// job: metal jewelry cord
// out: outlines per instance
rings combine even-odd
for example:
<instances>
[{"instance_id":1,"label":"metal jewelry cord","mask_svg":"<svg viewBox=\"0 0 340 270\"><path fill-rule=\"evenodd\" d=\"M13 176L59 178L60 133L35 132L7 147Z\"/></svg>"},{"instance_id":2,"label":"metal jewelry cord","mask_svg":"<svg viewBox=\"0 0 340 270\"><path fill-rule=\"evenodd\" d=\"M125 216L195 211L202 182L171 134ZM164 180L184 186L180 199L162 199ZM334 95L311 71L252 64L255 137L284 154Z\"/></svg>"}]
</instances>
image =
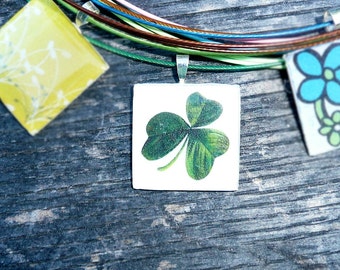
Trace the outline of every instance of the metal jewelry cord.
<instances>
[{"instance_id":1,"label":"metal jewelry cord","mask_svg":"<svg viewBox=\"0 0 340 270\"><path fill-rule=\"evenodd\" d=\"M292 44L274 44L269 47L265 47L266 45L261 44L251 45L235 44L237 45L223 44L208 44L206 43L180 39L169 38L150 33L147 33L121 23L109 18L92 12L76 4L70 0L65 0L61 2L65 2L88 15L105 24L124 31L138 36L139 37L160 43L167 46L178 47L188 49L203 51L200 55L204 55L206 52L239 55L252 55L254 56L281 53L285 53L289 51L300 49L320 44L338 39L340 35L340 30L305 38L301 42L292 41ZM56 0L60 2L62 1Z\"/></svg>"},{"instance_id":2,"label":"metal jewelry cord","mask_svg":"<svg viewBox=\"0 0 340 270\"><path fill-rule=\"evenodd\" d=\"M136 54L119 49L113 47L101 41L85 36L92 44L98 47L119 55L135 60L166 67L176 67L176 62L171 61L161 60L149 57ZM229 65L209 65L189 64L188 68L189 70L204 71L242 71L264 69L276 67L281 64L283 66L283 60L276 63L271 63L257 64L245 66Z\"/></svg>"},{"instance_id":3,"label":"metal jewelry cord","mask_svg":"<svg viewBox=\"0 0 340 270\"><path fill-rule=\"evenodd\" d=\"M255 64L246 66L228 65L205 65L189 64L189 70L212 71L241 71L258 69L275 68L279 68L283 66L283 60L279 58L276 62L260 64ZM92 44L96 46L104 49L116 54L132 59L149 63L163 66L168 67L175 67L176 63L171 61L161 60L133 53L113 47L100 41L86 36L86 37ZM68 9L74 13L78 13L78 10L61 0L56 0L61 4ZM89 21L94 24L98 24L97 26L105 27L103 25L91 18L89 18ZM105 30L116 31L113 28L109 28ZM113 34L117 34L115 31Z\"/></svg>"},{"instance_id":4,"label":"metal jewelry cord","mask_svg":"<svg viewBox=\"0 0 340 270\"><path fill-rule=\"evenodd\" d=\"M237 44L236 47L242 48L242 45L247 48L257 49L257 51L238 50L234 48L228 49L224 49L223 46L230 48L229 44L211 44L214 50L203 48L206 43L180 39L179 43L175 38L167 38L135 29L110 18L91 12L70 0L54 0L76 13L80 11L85 13L89 16L88 21L92 24L110 33L144 45L181 54L196 55L214 59L215 60L233 63L235 65L208 65L208 68L204 68L203 65L190 65L188 69L205 70L212 70L216 71L221 70L235 71L240 70L249 70L267 68L283 68L284 62L281 58L277 58L279 54L288 51L311 46L327 42L338 38L340 34L340 30L305 38L289 40L286 44L297 44L299 45L282 47L278 50L273 48L258 50L267 44L256 44L252 47L247 44ZM96 45L110 51L127 57L145 62L166 66L174 66L175 62L159 60L149 57L127 52L123 50L117 49L109 45L97 40L88 39ZM259 55L272 55L277 57L272 59L266 58L269 62L261 62ZM273 45L274 48L282 43L278 42ZM146 40L147 36L151 40ZM250 63L254 60L255 64ZM215 48L223 48L219 50ZM133 33L133 35L128 34Z\"/></svg>"},{"instance_id":5,"label":"metal jewelry cord","mask_svg":"<svg viewBox=\"0 0 340 270\"><path fill-rule=\"evenodd\" d=\"M253 33L243 34L227 33L211 31L205 31L198 29L181 26L172 24L166 23L162 21L158 21L155 23L146 17L139 14L133 12L118 5L112 5L111 1L105 0L92 0L92 2L101 7L118 14L137 21L141 23L145 23L150 24L150 26L158 27L164 30L179 34L194 34L202 37L218 39L237 39L244 38L242 39L265 38L275 38L285 36L292 36L300 34L307 34L311 32L321 30L331 25L331 22L326 22L309 26L292 29L284 30L279 30L274 32L260 33Z\"/></svg>"}]
</instances>

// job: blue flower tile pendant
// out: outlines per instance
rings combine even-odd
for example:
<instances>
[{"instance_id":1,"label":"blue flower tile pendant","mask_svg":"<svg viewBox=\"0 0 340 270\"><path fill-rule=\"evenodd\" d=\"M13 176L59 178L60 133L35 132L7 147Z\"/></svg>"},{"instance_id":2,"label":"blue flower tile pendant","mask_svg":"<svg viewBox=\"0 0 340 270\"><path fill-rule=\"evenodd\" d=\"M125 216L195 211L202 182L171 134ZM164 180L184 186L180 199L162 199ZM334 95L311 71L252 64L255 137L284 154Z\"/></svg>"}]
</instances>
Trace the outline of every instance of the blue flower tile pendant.
<instances>
[{"instance_id":1,"label":"blue flower tile pendant","mask_svg":"<svg viewBox=\"0 0 340 270\"><path fill-rule=\"evenodd\" d=\"M340 147L340 41L321 45L300 51L290 53L285 56L286 64L300 120L309 154L315 155L330 151Z\"/></svg>"}]
</instances>

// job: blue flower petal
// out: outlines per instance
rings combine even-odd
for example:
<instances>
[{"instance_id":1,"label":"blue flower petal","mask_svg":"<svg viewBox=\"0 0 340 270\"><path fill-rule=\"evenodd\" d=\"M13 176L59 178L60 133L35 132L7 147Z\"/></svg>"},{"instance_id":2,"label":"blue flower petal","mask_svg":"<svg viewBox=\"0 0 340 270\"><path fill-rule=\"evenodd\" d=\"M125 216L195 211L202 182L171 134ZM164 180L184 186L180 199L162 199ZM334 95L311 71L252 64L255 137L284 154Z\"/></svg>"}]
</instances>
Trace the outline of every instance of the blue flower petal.
<instances>
[{"instance_id":1,"label":"blue flower petal","mask_svg":"<svg viewBox=\"0 0 340 270\"><path fill-rule=\"evenodd\" d=\"M333 103L338 104L340 104L340 85L334 81L329 81L327 84L326 88L326 92L329 100Z\"/></svg>"},{"instance_id":2,"label":"blue flower petal","mask_svg":"<svg viewBox=\"0 0 340 270\"><path fill-rule=\"evenodd\" d=\"M340 65L340 60L339 62L340 56L340 45L338 44L334 46L330 46L326 53L325 54L325 58L324 67L333 69L333 70L338 68Z\"/></svg>"},{"instance_id":3,"label":"blue flower petal","mask_svg":"<svg viewBox=\"0 0 340 270\"><path fill-rule=\"evenodd\" d=\"M302 82L299 89L299 95L302 100L306 102L313 102L319 99L324 91L325 83L323 79L309 79Z\"/></svg>"},{"instance_id":4,"label":"blue flower petal","mask_svg":"<svg viewBox=\"0 0 340 270\"><path fill-rule=\"evenodd\" d=\"M322 66L320 62L319 56L314 51L310 50L308 51L304 51L297 54L295 58L296 64L300 71L306 75L315 76L321 76L322 74Z\"/></svg>"},{"instance_id":5,"label":"blue flower petal","mask_svg":"<svg viewBox=\"0 0 340 270\"><path fill-rule=\"evenodd\" d=\"M338 69L333 73L335 74L335 78L339 81L340 81L340 69Z\"/></svg>"}]
</instances>

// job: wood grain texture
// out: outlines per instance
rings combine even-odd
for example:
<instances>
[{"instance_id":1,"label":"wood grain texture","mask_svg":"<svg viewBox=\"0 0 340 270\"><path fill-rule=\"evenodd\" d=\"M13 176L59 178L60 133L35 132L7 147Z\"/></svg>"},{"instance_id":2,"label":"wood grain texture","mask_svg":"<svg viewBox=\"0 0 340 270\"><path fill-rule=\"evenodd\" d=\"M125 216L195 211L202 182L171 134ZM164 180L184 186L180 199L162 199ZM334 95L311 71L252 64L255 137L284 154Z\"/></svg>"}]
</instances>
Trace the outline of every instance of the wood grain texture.
<instances>
[{"instance_id":1,"label":"wood grain texture","mask_svg":"<svg viewBox=\"0 0 340 270\"><path fill-rule=\"evenodd\" d=\"M236 192L162 192L140 191L131 189L132 86L137 83L156 82L175 82L175 71L130 60L99 50L110 65L110 70L45 129L35 137L29 136L18 124L4 106L0 106L0 269L120 269L124 270L145 269L165 270L174 269L340 269L340 170L339 150L315 157L308 156L304 145L286 71L271 70L233 73L189 72L187 82L192 83L225 83L242 85L240 190ZM224 0L156 1L139 0L132 2L158 15L184 24L206 29L247 31L306 25L321 17L326 9L340 4L340 0L298 1L277 0L247 1ZM26 1L1 0L0 5L0 25L4 24ZM91 36L98 36L116 46L137 50L145 48L107 35L90 27L85 27L84 31ZM150 50L157 55L163 52Z\"/></svg>"}]
</instances>

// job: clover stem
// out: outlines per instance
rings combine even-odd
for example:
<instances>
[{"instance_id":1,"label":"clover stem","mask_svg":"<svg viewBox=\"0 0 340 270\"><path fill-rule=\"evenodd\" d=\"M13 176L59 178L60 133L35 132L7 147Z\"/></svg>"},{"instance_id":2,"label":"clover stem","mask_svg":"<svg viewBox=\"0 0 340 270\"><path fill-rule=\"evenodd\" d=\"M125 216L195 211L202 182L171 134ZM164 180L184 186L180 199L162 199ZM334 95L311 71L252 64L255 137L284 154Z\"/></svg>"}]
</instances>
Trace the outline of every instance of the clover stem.
<instances>
[{"instance_id":1,"label":"clover stem","mask_svg":"<svg viewBox=\"0 0 340 270\"><path fill-rule=\"evenodd\" d=\"M328 115L323 102L323 99L320 99L318 100L314 103L316 115L320 123L321 123L322 120Z\"/></svg>"},{"instance_id":2,"label":"clover stem","mask_svg":"<svg viewBox=\"0 0 340 270\"><path fill-rule=\"evenodd\" d=\"M181 153L183 150L185 146L188 139L188 136L187 136L181 148L177 154L169 163L164 166L158 168L159 171L164 171L172 166L178 158Z\"/></svg>"}]
</instances>

